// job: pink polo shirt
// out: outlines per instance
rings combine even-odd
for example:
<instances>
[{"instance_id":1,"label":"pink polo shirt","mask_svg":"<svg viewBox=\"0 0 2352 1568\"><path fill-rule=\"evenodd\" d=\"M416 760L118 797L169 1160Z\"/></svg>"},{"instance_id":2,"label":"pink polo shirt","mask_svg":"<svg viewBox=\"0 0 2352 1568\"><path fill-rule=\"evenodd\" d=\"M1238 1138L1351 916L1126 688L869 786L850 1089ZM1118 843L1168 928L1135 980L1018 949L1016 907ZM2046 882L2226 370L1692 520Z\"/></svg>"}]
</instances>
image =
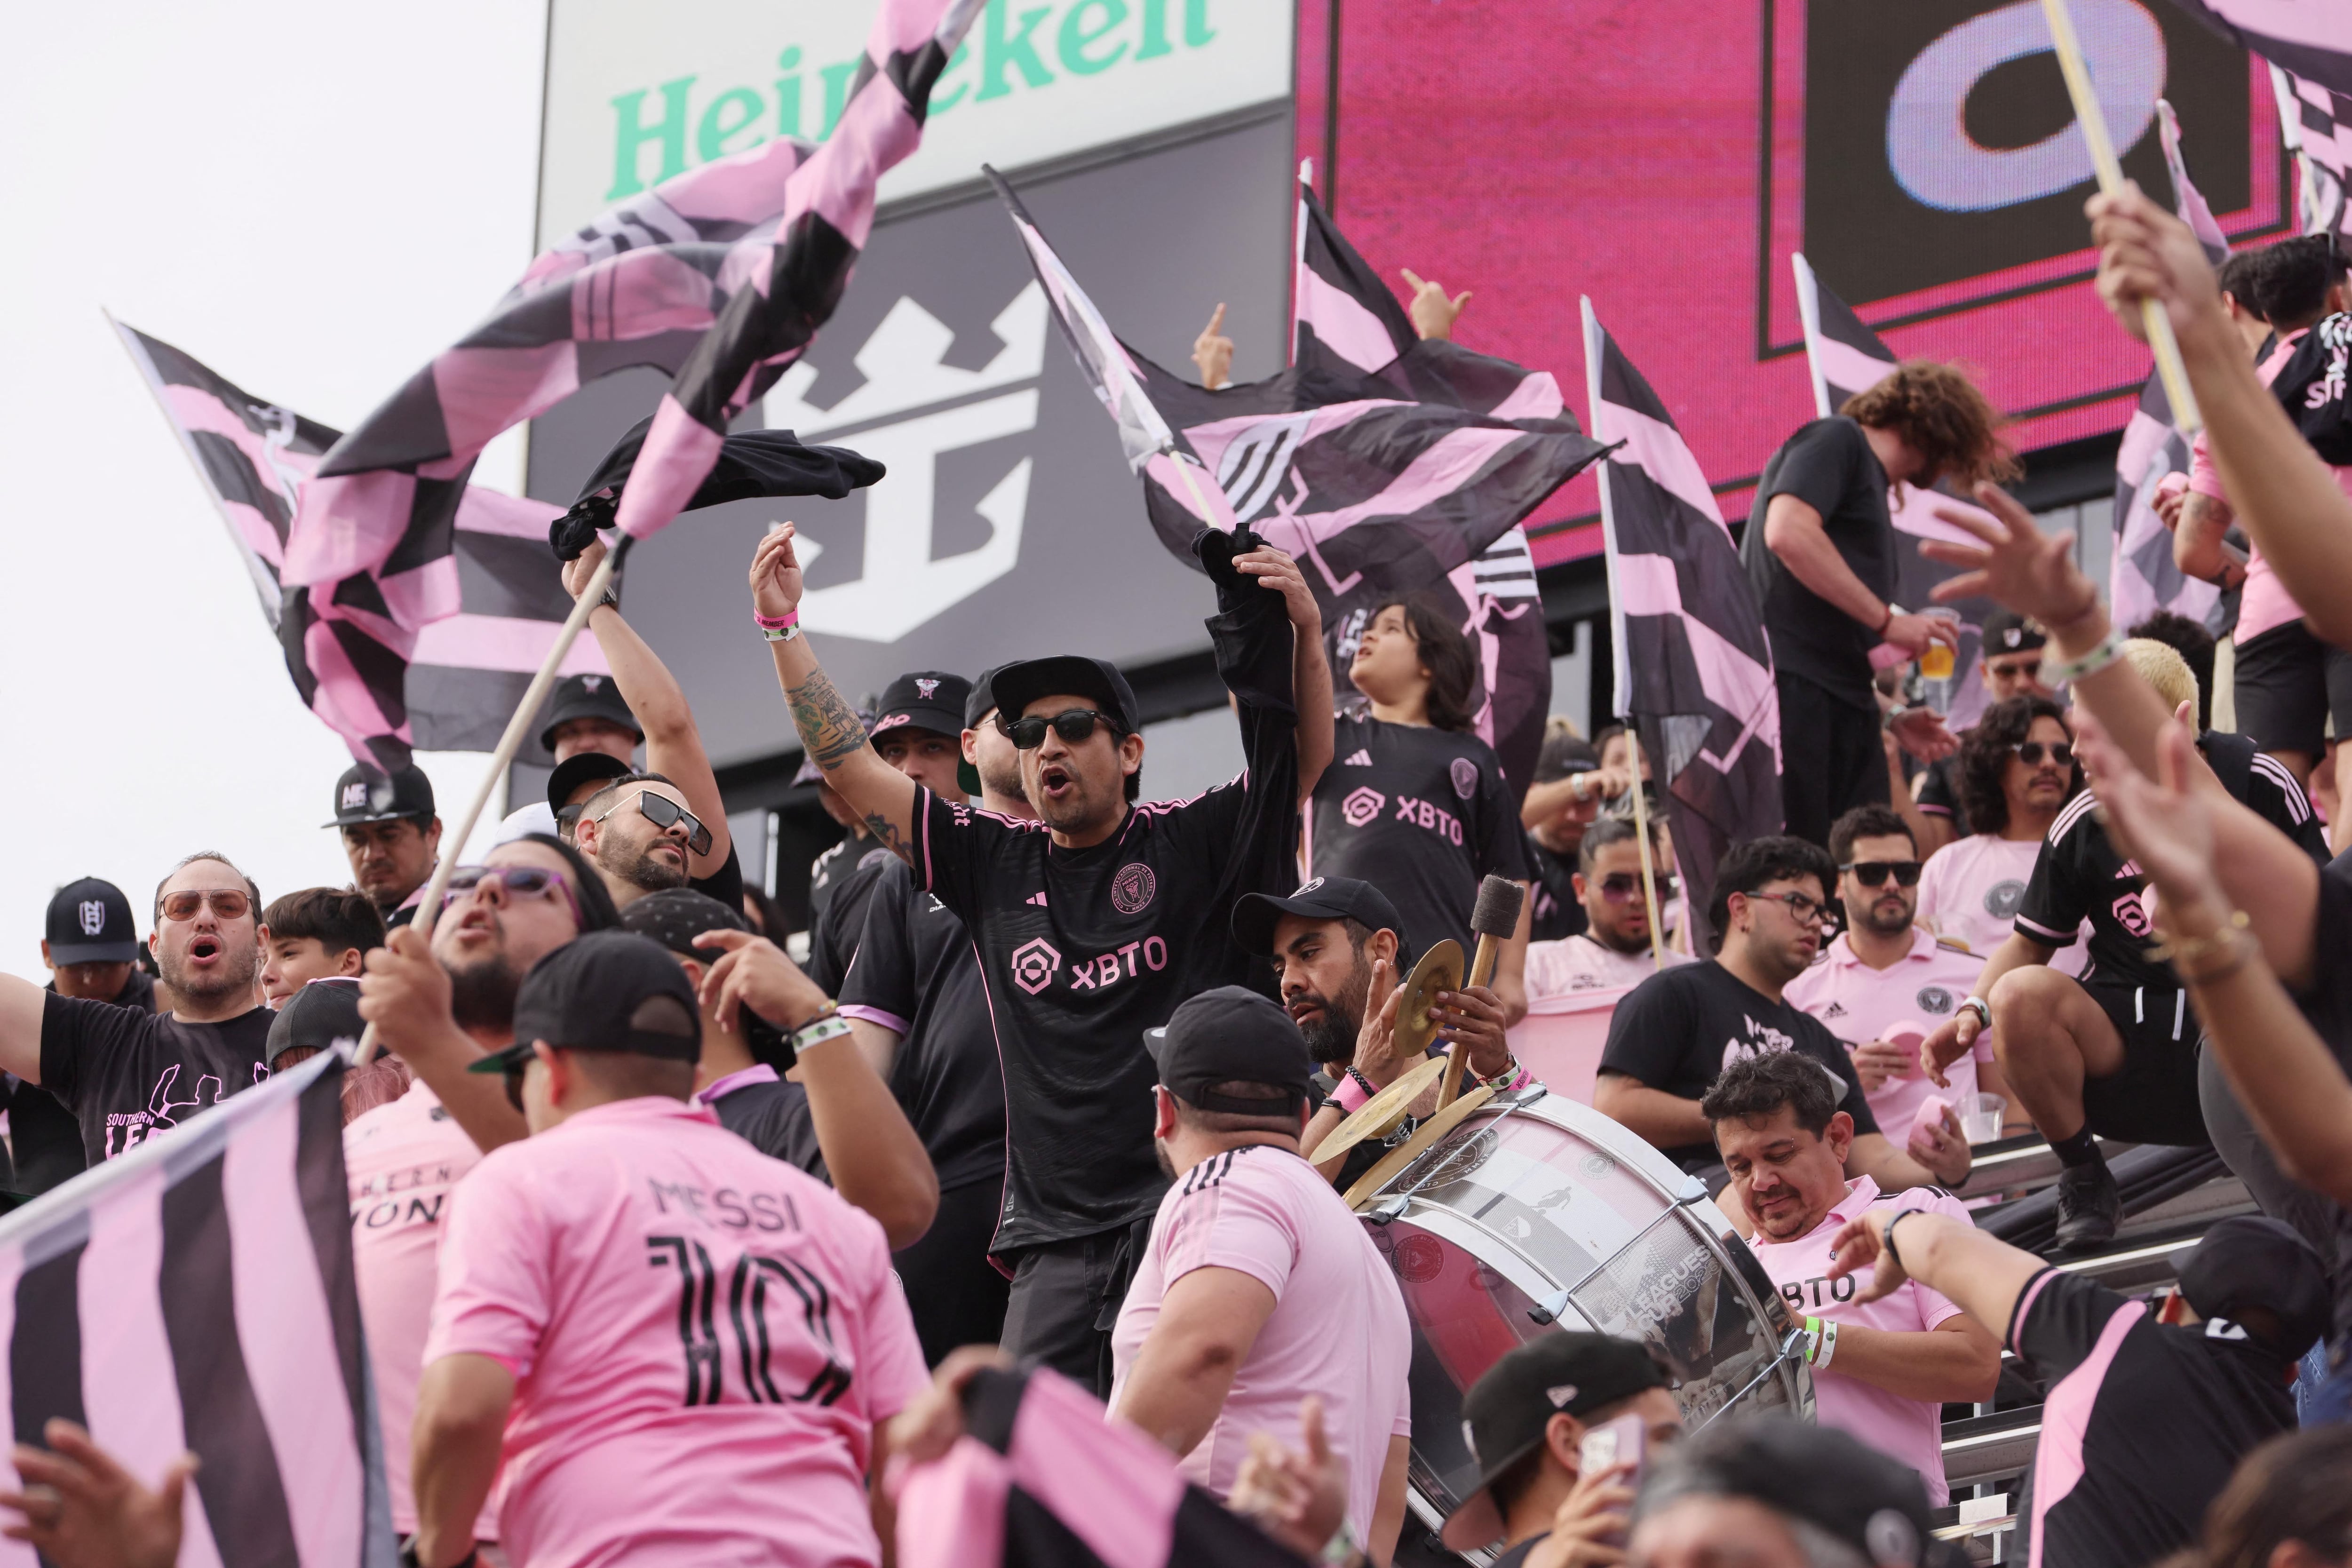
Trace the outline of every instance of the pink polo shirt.
<instances>
[{"instance_id":1,"label":"pink polo shirt","mask_svg":"<svg viewBox=\"0 0 2352 1568\"><path fill-rule=\"evenodd\" d=\"M1966 946L1981 964L2014 932L2014 917L2031 879L2043 840L2010 840L1992 834L1979 834L1952 841L1931 856L1923 868L1915 919L1936 934ZM2078 976L2088 963L2086 940L2058 951L2050 966L2061 973Z\"/></svg>"},{"instance_id":2,"label":"pink polo shirt","mask_svg":"<svg viewBox=\"0 0 2352 1568\"><path fill-rule=\"evenodd\" d=\"M417 1528L410 1478L411 1432L435 1293L444 1219L454 1186L481 1160L480 1152L423 1080L415 1080L402 1095L354 1119L343 1130L356 1282L375 1391L394 1529L404 1536ZM497 1499L494 1493L477 1525L477 1539L497 1540Z\"/></svg>"},{"instance_id":3,"label":"pink polo shirt","mask_svg":"<svg viewBox=\"0 0 2352 1568\"><path fill-rule=\"evenodd\" d=\"M1758 1234L1749 1244L1794 1313L1886 1331L1923 1333L1961 1313L1946 1297L1911 1279L1877 1302L1853 1305L1864 1275L1831 1281L1827 1277L1833 1237L1848 1220L1872 1207L1927 1210L1974 1224L1962 1203L1939 1188L1913 1188L1883 1202L1874 1180L1864 1176L1847 1183L1847 1194L1806 1236L1789 1242L1773 1242ZM1949 1500L1941 1449L1941 1405L1890 1394L1842 1373L1833 1363L1828 1372L1815 1372L1817 1419L1918 1470L1934 1508Z\"/></svg>"},{"instance_id":4,"label":"pink polo shirt","mask_svg":"<svg viewBox=\"0 0 2352 1568\"><path fill-rule=\"evenodd\" d=\"M1400 1290L1389 1268L1331 1184L1295 1152L1266 1146L1243 1146L1197 1164L1171 1188L1159 1208L1149 1249L1139 1267L1114 1328L1112 1411L1117 1411L1139 1352L1157 1322L1166 1290L1194 1269L1212 1267L1240 1270L1267 1286L1277 1300L1237 1373L1217 1422L1179 1467L1186 1478L1223 1499L1235 1482L1252 1432L1265 1431L1297 1452L1302 1448L1297 1409L1305 1395L1320 1395L1331 1449L1347 1461L1349 1482L1349 1522L1367 1540L1391 1436L1410 1436L1411 1331Z\"/></svg>"},{"instance_id":5,"label":"pink polo shirt","mask_svg":"<svg viewBox=\"0 0 2352 1568\"><path fill-rule=\"evenodd\" d=\"M866 1489L874 1426L906 1406L929 1381L881 1227L816 1181L723 1131L708 1110L655 1097L603 1104L484 1158L452 1201L426 1362L465 1352L498 1359L518 1380L502 1449L505 1486L499 1539L512 1561L543 1568L615 1564L869 1568L880 1560Z\"/></svg>"},{"instance_id":6,"label":"pink polo shirt","mask_svg":"<svg viewBox=\"0 0 2352 1568\"><path fill-rule=\"evenodd\" d=\"M1784 1000L1822 1022L1849 1048L1886 1037L1894 1026L1909 1023L1929 1031L1951 1016L1959 1001L1970 994L1983 967L1982 959L1939 943L1933 934L1915 925L1909 952L1885 970L1874 969L1853 952L1848 933L1841 932L1784 991ZM1992 1034L1980 1031L1972 1053L1947 1069L1949 1089L1938 1089L1913 1061L1903 1075L1890 1078L1865 1098L1883 1131L1899 1143L1906 1140L1914 1117L1930 1096L1943 1097L1964 1113L1973 1108L1978 1087L1978 1061L1992 1061Z\"/></svg>"},{"instance_id":7,"label":"pink polo shirt","mask_svg":"<svg viewBox=\"0 0 2352 1568\"><path fill-rule=\"evenodd\" d=\"M1648 948L1636 954L1621 953L1581 933L1565 939L1528 943L1522 977L1528 1000L1594 990L1629 987L1649 978L1659 968ZM1664 952L1664 966L1669 968L1694 962L1692 956L1668 948Z\"/></svg>"}]
</instances>

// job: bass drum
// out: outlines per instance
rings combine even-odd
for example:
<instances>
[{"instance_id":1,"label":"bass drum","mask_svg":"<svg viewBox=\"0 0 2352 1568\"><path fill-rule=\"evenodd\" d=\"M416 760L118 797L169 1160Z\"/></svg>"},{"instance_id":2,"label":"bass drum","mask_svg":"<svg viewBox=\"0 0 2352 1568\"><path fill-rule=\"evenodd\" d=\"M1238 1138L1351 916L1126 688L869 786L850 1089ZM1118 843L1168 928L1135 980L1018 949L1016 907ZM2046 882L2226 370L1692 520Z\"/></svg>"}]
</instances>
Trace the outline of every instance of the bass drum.
<instances>
[{"instance_id":1,"label":"bass drum","mask_svg":"<svg viewBox=\"0 0 2352 1568\"><path fill-rule=\"evenodd\" d=\"M1538 1089L1490 1100L1360 1205L1359 1213L1398 1281L1412 1327L1410 1509L1432 1534L1476 1480L1460 1409L1465 1390L1507 1351L1561 1326L1641 1339L1654 1348L1679 1381L1675 1393L1692 1429L1731 1408L1812 1414L1811 1374L1793 1350L1799 1326L1759 1264L1706 1194L1706 1187L1622 1126L1589 1108Z\"/></svg>"}]
</instances>

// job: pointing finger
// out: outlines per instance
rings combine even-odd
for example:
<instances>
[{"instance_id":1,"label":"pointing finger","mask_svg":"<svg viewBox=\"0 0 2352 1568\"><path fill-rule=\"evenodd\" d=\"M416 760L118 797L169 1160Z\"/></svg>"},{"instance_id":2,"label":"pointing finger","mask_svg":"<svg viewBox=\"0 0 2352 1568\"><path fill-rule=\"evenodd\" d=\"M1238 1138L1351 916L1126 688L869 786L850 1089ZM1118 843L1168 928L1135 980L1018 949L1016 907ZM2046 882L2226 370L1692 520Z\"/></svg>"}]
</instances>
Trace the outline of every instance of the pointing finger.
<instances>
[{"instance_id":1,"label":"pointing finger","mask_svg":"<svg viewBox=\"0 0 2352 1568\"><path fill-rule=\"evenodd\" d=\"M1215 336L1220 332L1226 312L1226 304L1221 301L1216 307L1212 318L1204 331L1204 336Z\"/></svg>"},{"instance_id":2,"label":"pointing finger","mask_svg":"<svg viewBox=\"0 0 2352 1568\"><path fill-rule=\"evenodd\" d=\"M1400 272L1417 293L1423 290L1428 287L1427 283L1409 268L1402 268Z\"/></svg>"}]
</instances>

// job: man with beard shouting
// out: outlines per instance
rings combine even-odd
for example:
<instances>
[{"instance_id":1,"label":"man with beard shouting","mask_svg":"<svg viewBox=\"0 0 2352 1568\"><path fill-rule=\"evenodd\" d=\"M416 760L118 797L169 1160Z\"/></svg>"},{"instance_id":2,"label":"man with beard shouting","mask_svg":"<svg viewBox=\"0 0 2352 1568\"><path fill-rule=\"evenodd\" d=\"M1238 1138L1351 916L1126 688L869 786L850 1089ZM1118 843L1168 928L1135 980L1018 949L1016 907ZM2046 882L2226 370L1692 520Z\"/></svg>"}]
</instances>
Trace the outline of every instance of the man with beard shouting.
<instances>
[{"instance_id":1,"label":"man with beard shouting","mask_svg":"<svg viewBox=\"0 0 2352 1568\"><path fill-rule=\"evenodd\" d=\"M49 1091L77 1117L89 1164L115 1157L266 1077L270 1010L258 1005L255 981L260 963L257 887L221 854L207 850L184 858L157 888L152 952L175 1005L166 1014L51 994L20 978L0 975L0 1069Z\"/></svg>"},{"instance_id":2,"label":"man with beard shouting","mask_svg":"<svg viewBox=\"0 0 2352 1568\"><path fill-rule=\"evenodd\" d=\"M597 868L615 905L624 906L648 893L688 886L693 858L709 853L713 833L687 805L683 792L661 774L638 773L617 777L584 801L573 833L580 854Z\"/></svg>"}]
</instances>

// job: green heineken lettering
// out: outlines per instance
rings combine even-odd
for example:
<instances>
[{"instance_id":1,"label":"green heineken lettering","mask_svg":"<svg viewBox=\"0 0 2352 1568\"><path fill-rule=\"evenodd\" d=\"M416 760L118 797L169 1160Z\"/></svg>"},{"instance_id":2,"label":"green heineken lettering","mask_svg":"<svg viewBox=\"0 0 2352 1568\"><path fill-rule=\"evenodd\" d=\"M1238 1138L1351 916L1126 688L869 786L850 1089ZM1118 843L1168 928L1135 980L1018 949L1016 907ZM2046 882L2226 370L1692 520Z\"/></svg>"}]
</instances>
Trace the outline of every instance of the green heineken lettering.
<instances>
[{"instance_id":1,"label":"green heineken lettering","mask_svg":"<svg viewBox=\"0 0 2352 1568\"><path fill-rule=\"evenodd\" d=\"M740 149L729 145L730 141L751 129L765 107L759 92L748 88L736 88L719 95L706 109L698 126L697 153L702 162L717 161ZM766 139L755 132L746 147Z\"/></svg>"},{"instance_id":2,"label":"green heineken lettering","mask_svg":"<svg viewBox=\"0 0 2352 1568\"><path fill-rule=\"evenodd\" d=\"M801 101L802 78L797 74L803 53L797 45L785 47L778 58L779 68L794 74L777 79L777 135L785 138L797 138L802 135Z\"/></svg>"},{"instance_id":3,"label":"green heineken lettering","mask_svg":"<svg viewBox=\"0 0 2352 1568\"><path fill-rule=\"evenodd\" d=\"M1168 0L1142 0L1141 40L1133 58L1139 61L1160 57L1173 52L1168 33ZM1200 47L1213 41L1217 34L1208 26L1207 0L1184 0L1183 41L1188 47Z\"/></svg>"},{"instance_id":4,"label":"green heineken lettering","mask_svg":"<svg viewBox=\"0 0 2352 1568\"><path fill-rule=\"evenodd\" d=\"M1077 75L1095 75L1118 62L1129 47L1123 39L1106 52L1088 52L1088 47L1126 20L1129 13L1126 0L1081 0L1064 16L1058 32L1057 55L1066 71ZM1089 16L1100 16L1097 25L1087 25Z\"/></svg>"},{"instance_id":5,"label":"green heineken lettering","mask_svg":"<svg viewBox=\"0 0 2352 1568\"><path fill-rule=\"evenodd\" d=\"M825 100L824 125L819 136L820 141L829 138L845 108L855 79L865 57L861 56L844 62L820 68L820 74L824 81Z\"/></svg>"},{"instance_id":6,"label":"green heineken lettering","mask_svg":"<svg viewBox=\"0 0 2352 1568\"><path fill-rule=\"evenodd\" d=\"M1030 37L1051 11L1051 6L1039 6L1022 12L1018 31L1006 35L1007 0L990 0L982 16L982 85L974 101L984 101L1007 95L1012 89L1006 79L1007 68L1018 68L1027 87L1041 88L1055 80L1037 53Z\"/></svg>"},{"instance_id":7,"label":"green heineken lettering","mask_svg":"<svg viewBox=\"0 0 2352 1568\"><path fill-rule=\"evenodd\" d=\"M1185 0L1185 18L1184 41L1188 47L1200 47L1213 41L1216 35L1207 25L1208 0Z\"/></svg>"},{"instance_id":8,"label":"green heineken lettering","mask_svg":"<svg viewBox=\"0 0 2352 1568\"><path fill-rule=\"evenodd\" d=\"M683 172L686 165L686 133L688 89L696 79L689 75L659 85L664 105L660 121L650 128L643 122L643 106L648 93L643 89L620 95L611 101L616 114L615 177L604 199L614 200L639 193L647 187L639 174L640 151L647 142L659 142L662 161L654 184Z\"/></svg>"}]
</instances>

